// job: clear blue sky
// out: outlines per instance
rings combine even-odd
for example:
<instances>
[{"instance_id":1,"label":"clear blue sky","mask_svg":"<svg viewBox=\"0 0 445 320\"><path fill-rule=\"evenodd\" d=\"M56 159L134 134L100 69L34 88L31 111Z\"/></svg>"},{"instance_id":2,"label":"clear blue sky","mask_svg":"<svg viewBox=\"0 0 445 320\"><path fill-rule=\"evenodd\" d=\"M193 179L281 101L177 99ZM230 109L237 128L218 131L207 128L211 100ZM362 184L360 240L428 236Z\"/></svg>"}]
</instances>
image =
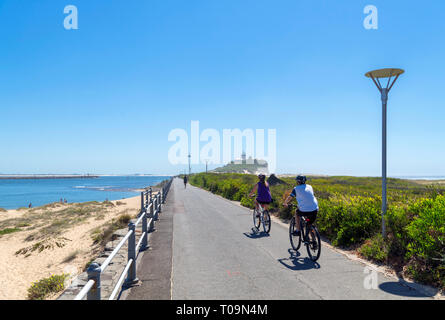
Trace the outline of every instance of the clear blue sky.
<instances>
[{"instance_id":1,"label":"clear blue sky","mask_svg":"<svg viewBox=\"0 0 445 320\"><path fill-rule=\"evenodd\" d=\"M188 1L156 0L44 0L34 1L0 0L0 173L177 173L185 167L168 164L168 150L173 144L167 140L169 132L176 128L190 129L190 120L199 120L201 128L228 129L277 129L277 172L359 175L379 175L381 162L381 110L379 93L371 81L363 76L366 71L384 67L400 67L406 70L390 94L388 117L388 172L389 176L412 175L445 175L445 100L444 96L445 74L445 2L440 0L423 2L376 0L309 1L293 0L200 0ZM75 4L79 11L79 29L68 31L63 28L64 6ZM365 30L363 8L370 3L379 9L379 30Z\"/></svg>"}]
</instances>

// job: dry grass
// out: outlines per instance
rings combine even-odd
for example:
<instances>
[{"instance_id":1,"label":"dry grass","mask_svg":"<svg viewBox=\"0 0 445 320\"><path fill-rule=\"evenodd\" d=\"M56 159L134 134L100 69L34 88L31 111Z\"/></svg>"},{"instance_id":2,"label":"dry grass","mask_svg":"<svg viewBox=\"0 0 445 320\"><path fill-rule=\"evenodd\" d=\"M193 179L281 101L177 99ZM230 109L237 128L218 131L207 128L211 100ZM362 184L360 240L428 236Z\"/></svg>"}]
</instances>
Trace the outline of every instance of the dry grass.
<instances>
[{"instance_id":1,"label":"dry grass","mask_svg":"<svg viewBox=\"0 0 445 320\"><path fill-rule=\"evenodd\" d=\"M131 219L135 217L135 215L130 215L127 210L116 219L114 219L109 223L103 226L94 230L91 235L93 240L95 244L99 244L103 248L106 244L106 243L112 240L112 236L115 231L126 228Z\"/></svg>"},{"instance_id":2,"label":"dry grass","mask_svg":"<svg viewBox=\"0 0 445 320\"><path fill-rule=\"evenodd\" d=\"M70 204L54 203L29 210L20 217L8 219L0 221L0 230L25 227L29 230L37 230L27 237L25 241L32 241L55 237L59 236L65 231L73 227L82 223L87 219L93 217L100 219L104 218L107 211L115 206L110 202L101 202L93 202Z\"/></svg>"}]
</instances>

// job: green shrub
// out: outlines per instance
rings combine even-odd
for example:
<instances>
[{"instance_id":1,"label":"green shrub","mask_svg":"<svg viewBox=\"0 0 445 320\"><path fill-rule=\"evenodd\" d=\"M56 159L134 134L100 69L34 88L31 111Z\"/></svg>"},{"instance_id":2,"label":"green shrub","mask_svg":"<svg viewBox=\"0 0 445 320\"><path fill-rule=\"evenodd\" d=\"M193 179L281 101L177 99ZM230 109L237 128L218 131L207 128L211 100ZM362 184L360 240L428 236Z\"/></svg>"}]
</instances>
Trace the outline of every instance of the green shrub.
<instances>
[{"instance_id":1,"label":"green shrub","mask_svg":"<svg viewBox=\"0 0 445 320\"><path fill-rule=\"evenodd\" d=\"M377 234L370 239L366 240L364 244L357 250L361 255L367 259L378 262L382 263L387 261L388 257L389 246L388 245L383 238L381 234Z\"/></svg>"},{"instance_id":2,"label":"green shrub","mask_svg":"<svg viewBox=\"0 0 445 320\"><path fill-rule=\"evenodd\" d=\"M57 293L63 290L65 287L64 283L69 275L67 274L60 275L52 275L51 277L42 279L40 281L34 282L28 290L28 300L44 300L49 294L53 293Z\"/></svg>"},{"instance_id":3,"label":"green shrub","mask_svg":"<svg viewBox=\"0 0 445 320\"><path fill-rule=\"evenodd\" d=\"M434 258L441 258L441 254L445 252L445 196L438 196L434 199L425 199L417 202L409 209L416 214L411 224L407 227L408 235L413 241L408 244L408 257L415 255L420 258L430 260Z\"/></svg>"},{"instance_id":4,"label":"green shrub","mask_svg":"<svg viewBox=\"0 0 445 320\"><path fill-rule=\"evenodd\" d=\"M387 211L386 218L386 223L387 227L389 244L388 252L389 256L397 260L401 261L405 261L405 257L407 252L407 246L410 241L410 238L407 231L407 227L411 221L410 217L407 213L405 208L399 207L392 207Z\"/></svg>"},{"instance_id":5,"label":"green shrub","mask_svg":"<svg viewBox=\"0 0 445 320\"><path fill-rule=\"evenodd\" d=\"M377 198L363 197L359 196L353 197L345 197L338 194L328 200L320 199L319 204L320 209L317 221L317 225L321 233L325 234L332 242L336 246L348 246L354 244L360 243L376 234L379 230L381 226L380 217L380 212L381 200Z\"/></svg>"},{"instance_id":6,"label":"green shrub","mask_svg":"<svg viewBox=\"0 0 445 320\"><path fill-rule=\"evenodd\" d=\"M427 199L419 200L407 209L414 217L413 221L406 228L410 242L407 246L407 256L410 260L408 271L415 279L425 282L439 284L445 288L445 196L440 195L432 199Z\"/></svg>"}]
</instances>

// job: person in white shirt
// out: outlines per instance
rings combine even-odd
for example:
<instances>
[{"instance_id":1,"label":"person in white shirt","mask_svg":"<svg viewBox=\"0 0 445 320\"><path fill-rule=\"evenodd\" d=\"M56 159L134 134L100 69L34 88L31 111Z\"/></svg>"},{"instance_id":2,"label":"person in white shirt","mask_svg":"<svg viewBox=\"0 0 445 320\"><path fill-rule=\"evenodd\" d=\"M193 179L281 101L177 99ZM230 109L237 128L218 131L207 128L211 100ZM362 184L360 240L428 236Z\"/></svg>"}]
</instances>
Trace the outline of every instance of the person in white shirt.
<instances>
[{"instance_id":1,"label":"person in white shirt","mask_svg":"<svg viewBox=\"0 0 445 320\"><path fill-rule=\"evenodd\" d=\"M283 204L286 208L290 202L294 197L298 203L298 209L295 214L296 228L297 230L293 232L295 236L300 236L300 221L299 216L304 216L309 219L308 224L309 226L315 222L317 215L319 209L318 202L314 194L312 186L306 184L307 177L300 175L296 177L296 179L298 185L293 189L291 194L287 198Z\"/></svg>"}]
</instances>

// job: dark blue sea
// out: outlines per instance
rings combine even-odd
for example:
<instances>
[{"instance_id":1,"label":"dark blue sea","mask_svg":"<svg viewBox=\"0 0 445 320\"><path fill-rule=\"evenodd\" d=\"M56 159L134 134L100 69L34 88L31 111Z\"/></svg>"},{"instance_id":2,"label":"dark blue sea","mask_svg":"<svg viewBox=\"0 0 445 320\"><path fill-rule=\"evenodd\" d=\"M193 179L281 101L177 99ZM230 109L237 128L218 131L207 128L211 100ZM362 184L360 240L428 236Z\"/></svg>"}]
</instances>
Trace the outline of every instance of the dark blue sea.
<instances>
[{"instance_id":1,"label":"dark blue sea","mask_svg":"<svg viewBox=\"0 0 445 320\"><path fill-rule=\"evenodd\" d=\"M155 185L165 180L170 178L166 176L101 176L97 178L80 178L58 179L0 179L0 208L9 209L16 209L20 207L27 207L31 203L33 207L60 201L60 199L66 199L68 203L77 202L115 200L136 196L141 193L135 190Z\"/></svg>"}]
</instances>

